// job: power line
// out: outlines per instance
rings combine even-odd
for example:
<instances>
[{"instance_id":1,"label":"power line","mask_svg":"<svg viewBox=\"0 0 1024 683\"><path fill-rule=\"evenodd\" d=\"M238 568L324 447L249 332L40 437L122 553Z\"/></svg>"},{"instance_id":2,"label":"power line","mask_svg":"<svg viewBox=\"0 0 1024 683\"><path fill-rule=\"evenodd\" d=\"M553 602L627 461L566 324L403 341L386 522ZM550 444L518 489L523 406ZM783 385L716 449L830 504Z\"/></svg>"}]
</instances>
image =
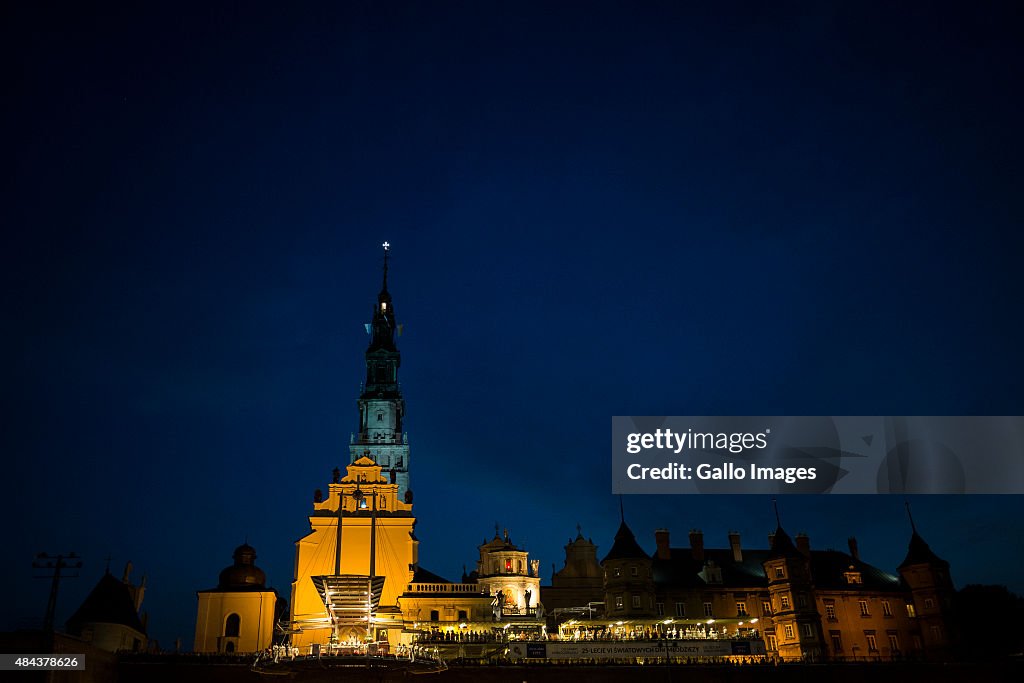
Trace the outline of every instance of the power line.
<instances>
[{"instance_id":1,"label":"power line","mask_svg":"<svg viewBox=\"0 0 1024 683\"><path fill-rule=\"evenodd\" d=\"M62 578L75 578L79 576L77 572L82 566L82 561L76 553L72 552L65 555L52 556L46 553L38 553L32 564L33 568L42 572L34 578L52 578L51 588L44 620L44 631L51 634L54 630L54 623L59 583ZM62 570L75 570L74 574L62 573Z\"/></svg>"}]
</instances>

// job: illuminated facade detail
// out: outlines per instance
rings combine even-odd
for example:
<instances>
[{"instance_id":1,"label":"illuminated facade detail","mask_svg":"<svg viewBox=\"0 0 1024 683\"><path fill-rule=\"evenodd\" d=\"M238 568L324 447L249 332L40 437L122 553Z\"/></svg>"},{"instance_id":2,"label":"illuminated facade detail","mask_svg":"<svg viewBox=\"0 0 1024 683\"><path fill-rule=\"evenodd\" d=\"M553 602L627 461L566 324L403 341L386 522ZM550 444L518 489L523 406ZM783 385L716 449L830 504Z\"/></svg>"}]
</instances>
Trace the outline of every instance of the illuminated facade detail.
<instances>
[{"instance_id":1,"label":"illuminated facade detail","mask_svg":"<svg viewBox=\"0 0 1024 683\"><path fill-rule=\"evenodd\" d=\"M326 644L333 638L341 642L352 640L363 641L366 636L366 626L349 624L336 634L313 577L339 575L371 575L371 544L374 558L372 574L385 578L378 608L373 617L374 639L385 639L397 645L403 625L397 600L411 579L418 560L418 542L413 533L415 522L411 505L400 498L398 484L391 482L380 465L365 455L347 466L347 475L330 484L327 498L313 504L313 513L309 518L311 532L296 542L295 576L292 586L291 623L296 632L291 637L292 645L304 648L315 643ZM341 523L339 544L339 518Z\"/></svg>"},{"instance_id":2,"label":"illuminated facade detail","mask_svg":"<svg viewBox=\"0 0 1024 683\"><path fill-rule=\"evenodd\" d=\"M475 574L476 582L484 593L493 597L496 618L505 618L513 616L537 617L540 591L539 563L530 561L528 552L512 543L507 528L503 536L499 536L496 529L495 537L490 541L485 542L478 547L479 557Z\"/></svg>"},{"instance_id":3,"label":"illuminated facade detail","mask_svg":"<svg viewBox=\"0 0 1024 683\"><path fill-rule=\"evenodd\" d=\"M275 591L266 587L265 573L255 565L256 551L246 543L235 549L233 556L234 563L222 571L216 588L197 592L198 605L194 648L195 652L244 653L260 652L270 646L274 635L273 629L278 609L278 597Z\"/></svg>"}]
</instances>

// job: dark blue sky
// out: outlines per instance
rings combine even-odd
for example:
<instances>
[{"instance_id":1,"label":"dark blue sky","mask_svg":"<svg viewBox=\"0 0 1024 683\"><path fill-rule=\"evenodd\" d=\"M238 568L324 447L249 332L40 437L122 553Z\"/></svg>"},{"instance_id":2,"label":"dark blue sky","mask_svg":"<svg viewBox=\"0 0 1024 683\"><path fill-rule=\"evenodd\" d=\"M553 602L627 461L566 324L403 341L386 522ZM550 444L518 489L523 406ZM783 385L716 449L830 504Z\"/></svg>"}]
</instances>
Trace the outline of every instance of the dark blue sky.
<instances>
[{"instance_id":1,"label":"dark blue sky","mask_svg":"<svg viewBox=\"0 0 1024 683\"><path fill-rule=\"evenodd\" d=\"M1023 21L1016 4L752 3L693 9L674 2L592 3L349 3L317 8L243 3L202 9L7 8L4 23L9 56L2 334L6 544L4 629L41 620L48 584L30 580L32 553L75 550L86 558L82 577L63 586L58 617L62 622L100 576L108 552L118 573L128 558L149 578L150 631L167 647L179 635L191 647L196 589L211 587L246 535L275 587L288 596L294 540L305 534L312 494L347 457L371 306L380 284L381 241L394 245L390 287L405 334L400 340L422 564L454 580L497 520L541 560L545 578L578 521L606 552L619 515L609 482L610 415L1022 414L1021 326ZM1003 583L1024 592L1022 499L1007 497L916 497L918 527L963 583ZM810 533L813 547L841 547L856 534L865 560L893 571L909 540L901 498L807 496L780 500L786 528ZM667 525L679 545L694 526L719 546L732 528L759 547L775 524L765 497L626 497L627 516L645 548L653 549L653 528Z\"/></svg>"}]
</instances>

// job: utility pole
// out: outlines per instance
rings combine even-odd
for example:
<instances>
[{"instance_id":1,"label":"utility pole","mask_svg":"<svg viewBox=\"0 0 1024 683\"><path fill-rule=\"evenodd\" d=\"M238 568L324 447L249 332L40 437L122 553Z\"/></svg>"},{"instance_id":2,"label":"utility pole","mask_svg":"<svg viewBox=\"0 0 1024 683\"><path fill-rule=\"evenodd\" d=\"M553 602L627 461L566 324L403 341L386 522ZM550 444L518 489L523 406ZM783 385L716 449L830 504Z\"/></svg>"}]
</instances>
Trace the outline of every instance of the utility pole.
<instances>
[{"instance_id":1,"label":"utility pole","mask_svg":"<svg viewBox=\"0 0 1024 683\"><path fill-rule=\"evenodd\" d=\"M33 568L42 572L42 574L37 574L35 578L52 578L52 583L44 621L44 632L53 634L58 589L61 578L78 578L77 570L82 567L82 561L76 553L72 552L68 554L52 556L46 553L38 553L33 563ZM74 570L74 574L62 573L62 570Z\"/></svg>"}]
</instances>

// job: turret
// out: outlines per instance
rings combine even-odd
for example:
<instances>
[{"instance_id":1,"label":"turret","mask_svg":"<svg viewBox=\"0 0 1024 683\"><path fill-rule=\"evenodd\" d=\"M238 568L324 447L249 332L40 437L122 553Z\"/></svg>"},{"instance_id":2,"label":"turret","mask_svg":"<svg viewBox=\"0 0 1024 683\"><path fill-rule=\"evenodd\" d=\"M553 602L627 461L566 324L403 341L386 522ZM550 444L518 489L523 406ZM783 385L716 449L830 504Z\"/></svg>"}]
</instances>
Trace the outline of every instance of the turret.
<instances>
[{"instance_id":1,"label":"turret","mask_svg":"<svg viewBox=\"0 0 1024 683\"><path fill-rule=\"evenodd\" d=\"M655 611L655 586L653 578L653 560L637 542L633 533L624 520L620 502L621 522L611 549L601 562L604 573L605 607L606 616L610 618L629 618L654 616Z\"/></svg>"},{"instance_id":2,"label":"turret","mask_svg":"<svg viewBox=\"0 0 1024 683\"><path fill-rule=\"evenodd\" d=\"M941 660L950 658L957 636L953 627L952 613L955 590L949 570L949 563L935 554L917 531L908 503L906 507L912 533L905 558L898 568L901 576L911 591L913 610L920 627L920 633L926 657Z\"/></svg>"},{"instance_id":3,"label":"turret","mask_svg":"<svg viewBox=\"0 0 1024 683\"><path fill-rule=\"evenodd\" d=\"M781 525L776 502L775 507L777 527L771 538L770 554L763 564L768 583L775 640L778 655L787 661L815 660L821 656L823 640L820 616L817 611L809 560L809 541L800 540L800 545L806 545L806 553L801 551Z\"/></svg>"}]
</instances>

